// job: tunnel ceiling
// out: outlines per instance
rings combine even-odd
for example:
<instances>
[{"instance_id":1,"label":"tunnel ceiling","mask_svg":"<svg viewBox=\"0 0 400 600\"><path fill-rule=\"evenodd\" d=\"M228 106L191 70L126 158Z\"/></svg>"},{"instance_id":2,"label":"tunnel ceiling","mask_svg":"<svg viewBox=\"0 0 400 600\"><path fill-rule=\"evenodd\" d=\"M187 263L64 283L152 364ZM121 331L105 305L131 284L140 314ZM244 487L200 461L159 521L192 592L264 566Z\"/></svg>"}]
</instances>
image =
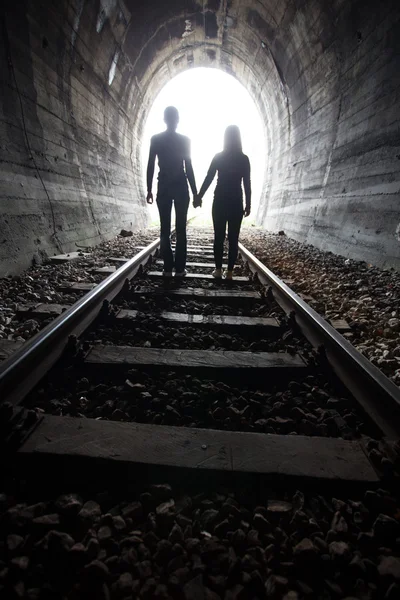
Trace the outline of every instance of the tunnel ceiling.
<instances>
[{"instance_id":1,"label":"tunnel ceiling","mask_svg":"<svg viewBox=\"0 0 400 600\"><path fill-rule=\"evenodd\" d=\"M203 66L219 68L235 76L248 89L263 117L268 150L263 194L257 222L274 231L284 229L288 235L340 253L384 265L399 266L400 215L399 210L400 169L399 114L399 12L398 3L348 0L212 0L200 2L177 0L68 0L6 2L2 31L2 138L0 207L2 213L0 255L1 273L13 271L50 252L75 249L77 244L92 244L117 233L121 227L137 228L147 223L140 164L142 132L149 107L164 84L185 69Z\"/></svg>"}]
</instances>

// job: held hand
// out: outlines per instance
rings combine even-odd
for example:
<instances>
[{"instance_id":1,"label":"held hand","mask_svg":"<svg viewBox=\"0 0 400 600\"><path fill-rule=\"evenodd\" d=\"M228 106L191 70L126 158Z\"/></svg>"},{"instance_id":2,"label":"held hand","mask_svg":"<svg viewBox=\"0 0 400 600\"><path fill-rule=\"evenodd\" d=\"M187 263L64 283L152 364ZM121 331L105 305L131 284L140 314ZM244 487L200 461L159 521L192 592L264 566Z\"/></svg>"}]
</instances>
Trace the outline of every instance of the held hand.
<instances>
[{"instance_id":1,"label":"held hand","mask_svg":"<svg viewBox=\"0 0 400 600\"><path fill-rule=\"evenodd\" d=\"M249 216L251 211L250 207L246 207L243 214L244 214L244 218L245 217Z\"/></svg>"},{"instance_id":2,"label":"held hand","mask_svg":"<svg viewBox=\"0 0 400 600\"><path fill-rule=\"evenodd\" d=\"M193 200L193 206L194 208L201 207L202 205L202 200L200 196L198 195L194 195Z\"/></svg>"},{"instance_id":3,"label":"held hand","mask_svg":"<svg viewBox=\"0 0 400 600\"><path fill-rule=\"evenodd\" d=\"M146 200L148 204L153 204L153 195L151 191L149 191L147 195Z\"/></svg>"}]
</instances>

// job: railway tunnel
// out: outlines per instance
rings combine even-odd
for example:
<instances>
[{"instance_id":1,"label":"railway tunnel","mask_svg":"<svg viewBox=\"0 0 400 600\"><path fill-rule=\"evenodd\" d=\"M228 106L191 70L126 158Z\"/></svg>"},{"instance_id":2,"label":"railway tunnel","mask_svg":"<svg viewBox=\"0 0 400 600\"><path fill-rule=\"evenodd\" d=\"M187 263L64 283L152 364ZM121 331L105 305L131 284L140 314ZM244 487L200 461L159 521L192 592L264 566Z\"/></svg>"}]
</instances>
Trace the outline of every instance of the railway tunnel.
<instances>
[{"instance_id":1,"label":"railway tunnel","mask_svg":"<svg viewBox=\"0 0 400 600\"><path fill-rule=\"evenodd\" d=\"M400 267L400 190L399 7L395 1L253 0L168 0L71 0L67 1L29 0L3 4L0 51L1 61L1 115L0 274L5 275L19 272L43 256L76 250L77 245L93 245L116 235L121 228L136 230L148 221L140 161L143 127L155 96L172 77L188 69L211 66L233 75L246 87L262 116L268 149L257 223L273 233L283 229L288 236L332 252L385 267Z\"/></svg>"},{"instance_id":2,"label":"railway tunnel","mask_svg":"<svg viewBox=\"0 0 400 600\"><path fill-rule=\"evenodd\" d=\"M36 600L140 600L397 600L400 596L400 284L399 3L391 0L64 0L5 0L0 10L1 111L0 170L0 597ZM229 244L220 244L220 270L213 231L203 217L187 223L187 269L167 269L165 248L151 222L143 176L149 122L163 91L181 76L197 77L210 70L221 81L236 78L255 103L265 143L255 221L258 227L243 227L234 271ZM171 240L176 258L180 233Z\"/></svg>"}]
</instances>

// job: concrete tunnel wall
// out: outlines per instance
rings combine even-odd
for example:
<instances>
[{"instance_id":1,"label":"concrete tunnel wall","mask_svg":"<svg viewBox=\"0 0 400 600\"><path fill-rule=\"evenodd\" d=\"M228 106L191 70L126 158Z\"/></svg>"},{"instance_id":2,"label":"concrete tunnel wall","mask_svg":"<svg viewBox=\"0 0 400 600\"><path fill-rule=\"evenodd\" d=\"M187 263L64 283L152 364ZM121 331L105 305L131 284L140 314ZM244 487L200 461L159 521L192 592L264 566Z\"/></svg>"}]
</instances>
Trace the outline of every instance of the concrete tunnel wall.
<instances>
[{"instance_id":1,"label":"concrete tunnel wall","mask_svg":"<svg viewBox=\"0 0 400 600\"><path fill-rule=\"evenodd\" d=\"M76 250L77 245L93 245L116 234L122 227L134 229L146 225L147 218L140 164L140 144L146 115L156 94L169 79L185 69L201 66L217 67L237 77L248 89L263 116L268 149L264 189L257 222L273 232L283 228L289 236L341 254L384 266L400 267L400 115L399 6L397 1L343 0L129 0L6 0L1 13L0 48L1 83L0 102L0 275L17 272L45 253Z\"/></svg>"}]
</instances>

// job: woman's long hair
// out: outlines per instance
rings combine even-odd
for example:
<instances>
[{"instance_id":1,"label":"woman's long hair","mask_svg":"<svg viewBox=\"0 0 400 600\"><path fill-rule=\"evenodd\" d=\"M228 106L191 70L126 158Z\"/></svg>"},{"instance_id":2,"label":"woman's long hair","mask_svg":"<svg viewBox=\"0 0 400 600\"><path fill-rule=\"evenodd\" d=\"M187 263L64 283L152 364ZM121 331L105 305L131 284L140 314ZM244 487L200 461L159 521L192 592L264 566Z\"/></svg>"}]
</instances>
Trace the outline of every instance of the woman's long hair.
<instances>
[{"instance_id":1,"label":"woman's long hair","mask_svg":"<svg viewBox=\"0 0 400 600\"><path fill-rule=\"evenodd\" d=\"M224 136L224 152L242 152L242 144L240 130L238 126L234 125L231 125L226 128Z\"/></svg>"}]
</instances>

